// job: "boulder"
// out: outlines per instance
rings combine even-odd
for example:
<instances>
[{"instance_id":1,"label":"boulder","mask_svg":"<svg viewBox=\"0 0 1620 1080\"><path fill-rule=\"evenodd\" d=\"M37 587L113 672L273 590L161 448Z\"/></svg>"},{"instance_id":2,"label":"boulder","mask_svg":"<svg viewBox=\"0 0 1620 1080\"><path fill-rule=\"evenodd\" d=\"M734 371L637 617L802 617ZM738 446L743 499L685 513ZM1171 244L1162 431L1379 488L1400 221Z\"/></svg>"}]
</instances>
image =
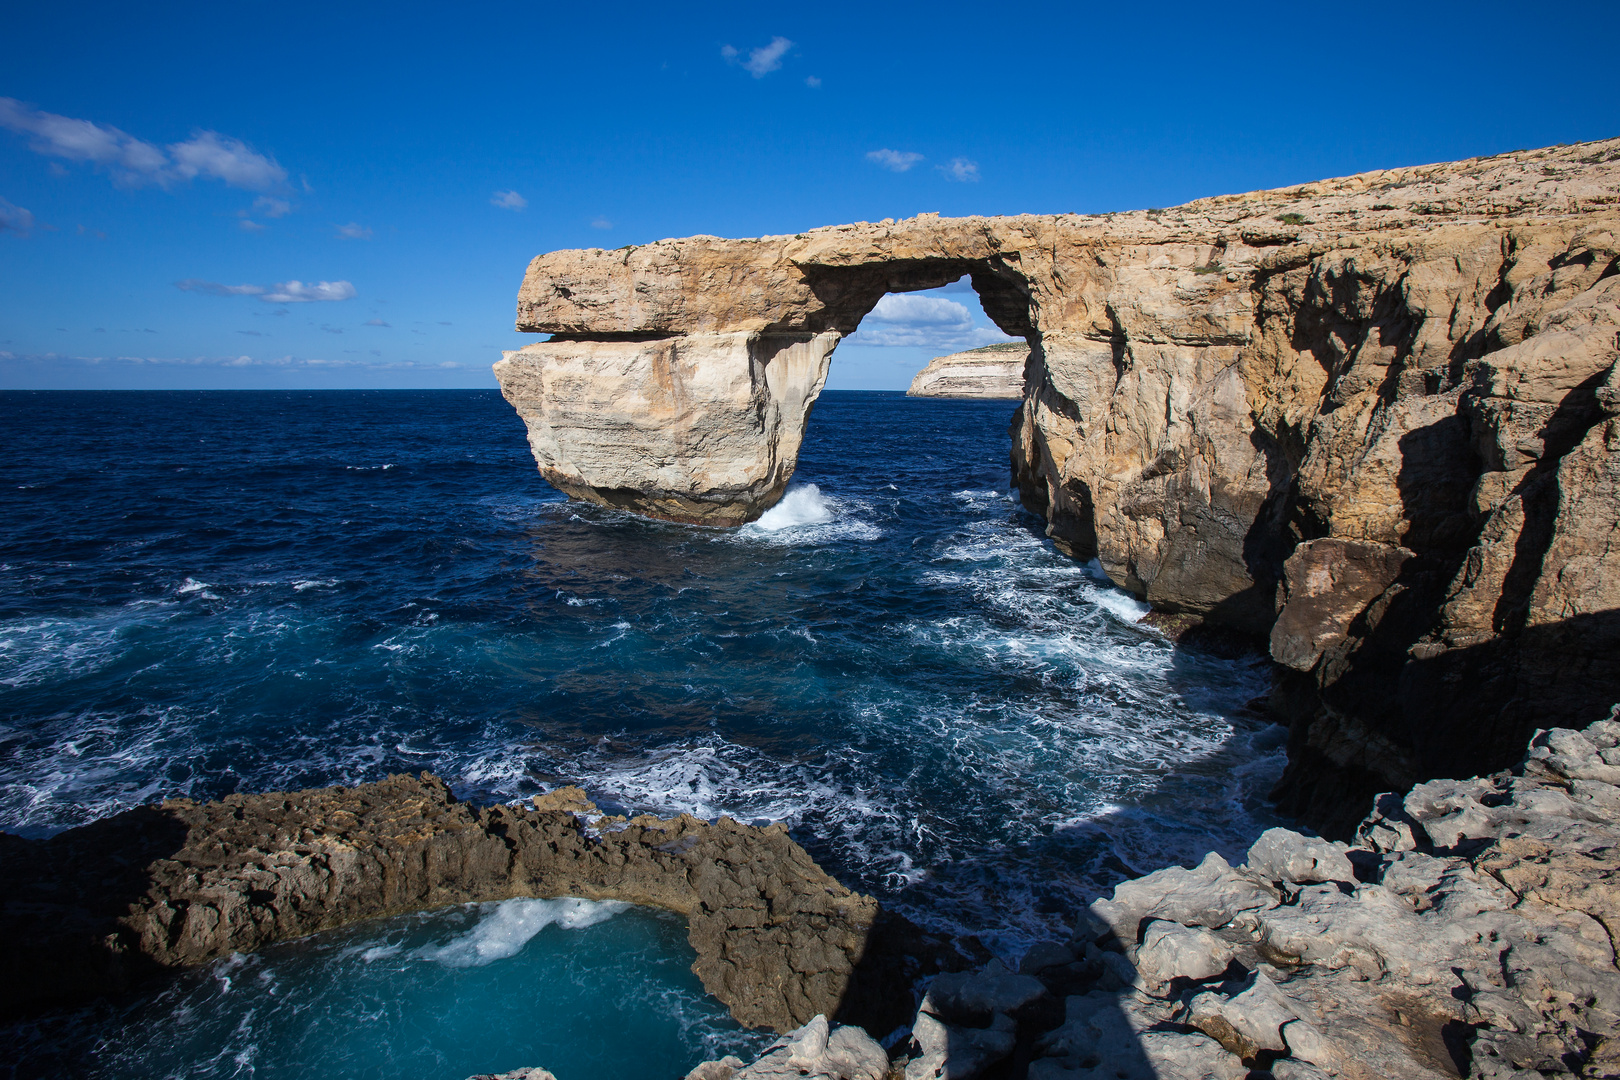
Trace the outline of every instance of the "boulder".
<instances>
[{"instance_id":1,"label":"boulder","mask_svg":"<svg viewBox=\"0 0 1620 1080\"><path fill-rule=\"evenodd\" d=\"M1205 929L1185 927L1172 922L1154 921L1149 924L1137 953L1136 968L1149 983L1157 985L1166 984L1177 978L1197 981L1211 979L1224 973L1234 958L1235 952L1231 945Z\"/></svg>"},{"instance_id":2,"label":"boulder","mask_svg":"<svg viewBox=\"0 0 1620 1080\"><path fill-rule=\"evenodd\" d=\"M1306 884L1330 881L1352 883L1356 880L1354 869L1342 845L1315 838L1306 837L1292 830L1273 828L1265 831L1249 849L1245 865L1249 870L1267 881Z\"/></svg>"}]
</instances>

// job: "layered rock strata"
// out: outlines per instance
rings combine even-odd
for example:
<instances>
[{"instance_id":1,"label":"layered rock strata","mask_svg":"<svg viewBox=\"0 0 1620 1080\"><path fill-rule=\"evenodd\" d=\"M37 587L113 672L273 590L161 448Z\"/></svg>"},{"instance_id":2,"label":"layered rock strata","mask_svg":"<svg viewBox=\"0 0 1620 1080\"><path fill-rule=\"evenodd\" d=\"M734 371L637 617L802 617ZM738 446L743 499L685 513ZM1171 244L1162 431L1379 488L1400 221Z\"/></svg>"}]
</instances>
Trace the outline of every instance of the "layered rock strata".
<instances>
[{"instance_id":1,"label":"layered rock strata","mask_svg":"<svg viewBox=\"0 0 1620 1080\"><path fill-rule=\"evenodd\" d=\"M118 991L146 976L363 920L467 902L566 895L653 905L685 916L702 983L745 1025L788 1031L820 1014L848 1016L874 1024L891 1023L915 972L885 950L884 935L894 924L872 899L850 891L819 869L780 825L751 828L727 819L604 819L577 789L563 789L528 806L475 807L455 799L442 781L425 774L354 787L228 797L205 805L182 799L132 810L38 842L0 833L0 874L8 884L0 905L7 946L0 954L0 1012L8 1014Z\"/></svg>"},{"instance_id":2,"label":"layered rock strata","mask_svg":"<svg viewBox=\"0 0 1620 1080\"><path fill-rule=\"evenodd\" d=\"M1620 390L1614 371L1620 322L1620 139L1380 172L1127 214L943 219L933 215L750 240L692 237L623 249L553 252L532 261L518 297L518 329L556 335L497 364L503 387L526 418L541 471L570 494L682 520L733 522L758 514L783 490L830 348L888 293L933 288L969 274L990 318L1032 349L1011 452L1016 484L1059 548L1088 560L1157 609L1270 638L1275 657L1292 673L1274 700L1295 730L1284 804L1345 836L1367 796L1437 775L1462 776L1507 766L1538 722L1581 726L1603 716L1620 678L1620 570L1611 552L1620 532ZM793 374L772 375L774 343L794 341Z\"/></svg>"},{"instance_id":3,"label":"layered rock strata","mask_svg":"<svg viewBox=\"0 0 1620 1080\"><path fill-rule=\"evenodd\" d=\"M1212 852L1195 869L1169 868L1123 884L1084 913L1073 939L1034 946L1015 972L995 961L979 972L941 975L928 984L907 1040L896 1042L893 1066L909 1080L970 1080L981 1075L1026 1075L1032 1080L1153 1080L1164 1077L1384 1080L1496 1079L1620 1075L1620 978L1614 945L1620 928L1620 722L1602 721L1583 732L1564 729L1539 733L1520 769L1483 778L1422 784L1403 797L1384 795L1349 846L1274 828L1261 836L1236 868ZM751 1066L733 1059L701 1065L688 1080L759 1080L794 1075L836 1080L877 1079L870 1057L791 1056L788 1046L828 1039L823 1020L785 1040Z\"/></svg>"},{"instance_id":4,"label":"layered rock strata","mask_svg":"<svg viewBox=\"0 0 1620 1080\"><path fill-rule=\"evenodd\" d=\"M977 399L1019 399L1023 397L1025 367L1030 351L1025 343L993 345L933 358L925 369L915 376L907 392L908 396Z\"/></svg>"}]
</instances>

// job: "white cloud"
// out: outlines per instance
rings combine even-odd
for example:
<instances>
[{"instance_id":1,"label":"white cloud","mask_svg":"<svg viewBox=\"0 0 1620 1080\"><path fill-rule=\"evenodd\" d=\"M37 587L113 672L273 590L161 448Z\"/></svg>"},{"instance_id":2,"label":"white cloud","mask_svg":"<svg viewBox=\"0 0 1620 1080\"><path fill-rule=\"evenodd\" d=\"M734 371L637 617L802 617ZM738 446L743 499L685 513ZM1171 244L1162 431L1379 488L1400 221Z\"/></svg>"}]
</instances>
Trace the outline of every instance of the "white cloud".
<instances>
[{"instance_id":1,"label":"white cloud","mask_svg":"<svg viewBox=\"0 0 1620 1080\"><path fill-rule=\"evenodd\" d=\"M363 325L368 326L389 328L392 325L380 318L374 318L364 323Z\"/></svg>"},{"instance_id":2,"label":"white cloud","mask_svg":"<svg viewBox=\"0 0 1620 1080\"><path fill-rule=\"evenodd\" d=\"M239 228L244 231L253 232L263 231L267 226L253 221L244 217L239 222Z\"/></svg>"},{"instance_id":3,"label":"white cloud","mask_svg":"<svg viewBox=\"0 0 1620 1080\"><path fill-rule=\"evenodd\" d=\"M292 303L347 300L357 295L355 287L349 281L302 283L295 279L274 285L259 298L272 303Z\"/></svg>"},{"instance_id":4,"label":"white cloud","mask_svg":"<svg viewBox=\"0 0 1620 1080\"><path fill-rule=\"evenodd\" d=\"M527 205L527 200L520 194L514 190L496 191L490 199L490 203L495 206L516 211L522 211Z\"/></svg>"},{"instance_id":5,"label":"white cloud","mask_svg":"<svg viewBox=\"0 0 1620 1080\"><path fill-rule=\"evenodd\" d=\"M862 322L858 331L847 340L851 346L919 347L950 351L962 350L1014 339L994 329L975 325L973 315L964 304L943 297L900 294L884 295Z\"/></svg>"},{"instance_id":6,"label":"white cloud","mask_svg":"<svg viewBox=\"0 0 1620 1080\"><path fill-rule=\"evenodd\" d=\"M372 238L373 232L371 228L362 226L354 221L350 223L336 227L336 234L337 238L368 240Z\"/></svg>"},{"instance_id":7,"label":"white cloud","mask_svg":"<svg viewBox=\"0 0 1620 1080\"><path fill-rule=\"evenodd\" d=\"M867 159L890 171L901 173L908 171L924 159L924 155L914 152L902 152L885 148L869 152L865 155Z\"/></svg>"},{"instance_id":8,"label":"white cloud","mask_svg":"<svg viewBox=\"0 0 1620 1080\"><path fill-rule=\"evenodd\" d=\"M253 202L253 209L262 216L274 219L286 216L292 209L291 204L287 200L268 196L261 196Z\"/></svg>"},{"instance_id":9,"label":"white cloud","mask_svg":"<svg viewBox=\"0 0 1620 1080\"><path fill-rule=\"evenodd\" d=\"M816 89L822 87L822 79L813 75L805 78L805 83L809 88Z\"/></svg>"},{"instance_id":10,"label":"white cloud","mask_svg":"<svg viewBox=\"0 0 1620 1080\"><path fill-rule=\"evenodd\" d=\"M247 190L266 191L278 189L286 185L287 173L274 159L256 152L240 140L211 131L196 131L190 140L168 145L167 151L109 125L43 112L9 97L0 97L0 126L30 137L30 147L37 153L107 168L117 183L128 186L151 184L163 186L201 176Z\"/></svg>"},{"instance_id":11,"label":"white cloud","mask_svg":"<svg viewBox=\"0 0 1620 1080\"><path fill-rule=\"evenodd\" d=\"M280 188L287 180L286 171L273 160L254 151L241 141L212 131L198 131L190 140L170 145L168 149L173 157L175 175L188 180L198 175L221 180L231 186L249 190L264 191ZM289 205L280 200L274 200L289 209Z\"/></svg>"},{"instance_id":12,"label":"white cloud","mask_svg":"<svg viewBox=\"0 0 1620 1080\"><path fill-rule=\"evenodd\" d=\"M591 221L591 227L604 230L608 230L613 228L613 222L607 218L599 216Z\"/></svg>"},{"instance_id":13,"label":"white cloud","mask_svg":"<svg viewBox=\"0 0 1620 1080\"><path fill-rule=\"evenodd\" d=\"M781 68L783 55L792 47L793 42L785 37L774 36L769 44L750 50L746 59L739 59L740 51L730 45L722 46L721 55L730 62L738 63L756 79Z\"/></svg>"},{"instance_id":14,"label":"white cloud","mask_svg":"<svg viewBox=\"0 0 1620 1080\"><path fill-rule=\"evenodd\" d=\"M960 182L977 182L980 178L978 163L963 157L952 158L948 164L935 167L949 180Z\"/></svg>"},{"instance_id":15,"label":"white cloud","mask_svg":"<svg viewBox=\"0 0 1620 1080\"><path fill-rule=\"evenodd\" d=\"M294 280L267 286L249 284L237 285L225 285L200 279L186 279L175 283L180 290L223 296L254 296L265 302L280 304L325 301L340 301L350 299L357 295L355 287L348 281L304 283Z\"/></svg>"},{"instance_id":16,"label":"white cloud","mask_svg":"<svg viewBox=\"0 0 1620 1080\"><path fill-rule=\"evenodd\" d=\"M15 205L0 196L0 232L13 232L26 236L33 227L35 220L34 215L26 209Z\"/></svg>"}]
</instances>

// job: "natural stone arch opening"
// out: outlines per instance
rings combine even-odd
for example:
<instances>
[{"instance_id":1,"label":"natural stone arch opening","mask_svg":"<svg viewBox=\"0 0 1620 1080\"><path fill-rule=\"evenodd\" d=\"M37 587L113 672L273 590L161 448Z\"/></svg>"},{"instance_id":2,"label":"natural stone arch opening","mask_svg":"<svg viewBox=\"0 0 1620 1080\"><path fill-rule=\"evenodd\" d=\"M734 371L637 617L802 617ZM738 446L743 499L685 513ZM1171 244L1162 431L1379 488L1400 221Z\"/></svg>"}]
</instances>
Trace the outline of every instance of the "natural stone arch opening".
<instances>
[{"instance_id":1,"label":"natural stone arch opening","mask_svg":"<svg viewBox=\"0 0 1620 1080\"><path fill-rule=\"evenodd\" d=\"M545 480L572 497L673 521L730 527L754 520L781 498L794 472L806 423L827 378L832 352L888 294L935 289L968 277L986 315L1002 332L1029 341L1031 366L1041 353L1028 281L1015 263L990 252L957 255L947 251L891 256L830 251L831 258L755 250L699 237L678 248L660 243L618 252L571 253L569 272L559 272L545 255L534 260L520 292L518 329L552 334L548 341L506 354L495 369L504 393L527 423L530 445Z\"/></svg>"}]
</instances>

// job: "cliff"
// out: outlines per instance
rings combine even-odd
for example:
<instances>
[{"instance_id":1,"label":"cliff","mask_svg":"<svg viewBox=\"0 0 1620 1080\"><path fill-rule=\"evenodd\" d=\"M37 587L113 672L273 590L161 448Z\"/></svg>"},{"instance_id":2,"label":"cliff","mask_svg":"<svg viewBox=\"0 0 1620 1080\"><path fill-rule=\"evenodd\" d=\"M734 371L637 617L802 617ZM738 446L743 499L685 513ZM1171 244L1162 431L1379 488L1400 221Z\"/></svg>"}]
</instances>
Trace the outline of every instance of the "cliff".
<instances>
[{"instance_id":1,"label":"cliff","mask_svg":"<svg viewBox=\"0 0 1620 1080\"><path fill-rule=\"evenodd\" d=\"M1055 543L1161 610L1266 638L1287 674L1272 702L1294 730L1283 804L1344 836L1373 792L1507 766L1537 723L1580 727L1604 716L1620 685L1620 572L1610 554L1620 530L1617 332L1620 328L1620 139L1374 173L1127 214L888 220L750 240L693 237L622 249L552 252L532 261L518 296L518 329L555 335L496 364L503 391L525 419L541 473L568 494L678 520L726 524L752 519L782 495L834 347L887 292L934 288L968 273L989 317L1032 347L1011 453L1017 485Z\"/></svg>"},{"instance_id":2,"label":"cliff","mask_svg":"<svg viewBox=\"0 0 1620 1080\"><path fill-rule=\"evenodd\" d=\"M908 390L908 396L981 399L1021 399L1023 395L1025 366L1031 350L1023 342L993 345L934 358L925 369L915 376Z\"/></svg>"}]
</instances>

